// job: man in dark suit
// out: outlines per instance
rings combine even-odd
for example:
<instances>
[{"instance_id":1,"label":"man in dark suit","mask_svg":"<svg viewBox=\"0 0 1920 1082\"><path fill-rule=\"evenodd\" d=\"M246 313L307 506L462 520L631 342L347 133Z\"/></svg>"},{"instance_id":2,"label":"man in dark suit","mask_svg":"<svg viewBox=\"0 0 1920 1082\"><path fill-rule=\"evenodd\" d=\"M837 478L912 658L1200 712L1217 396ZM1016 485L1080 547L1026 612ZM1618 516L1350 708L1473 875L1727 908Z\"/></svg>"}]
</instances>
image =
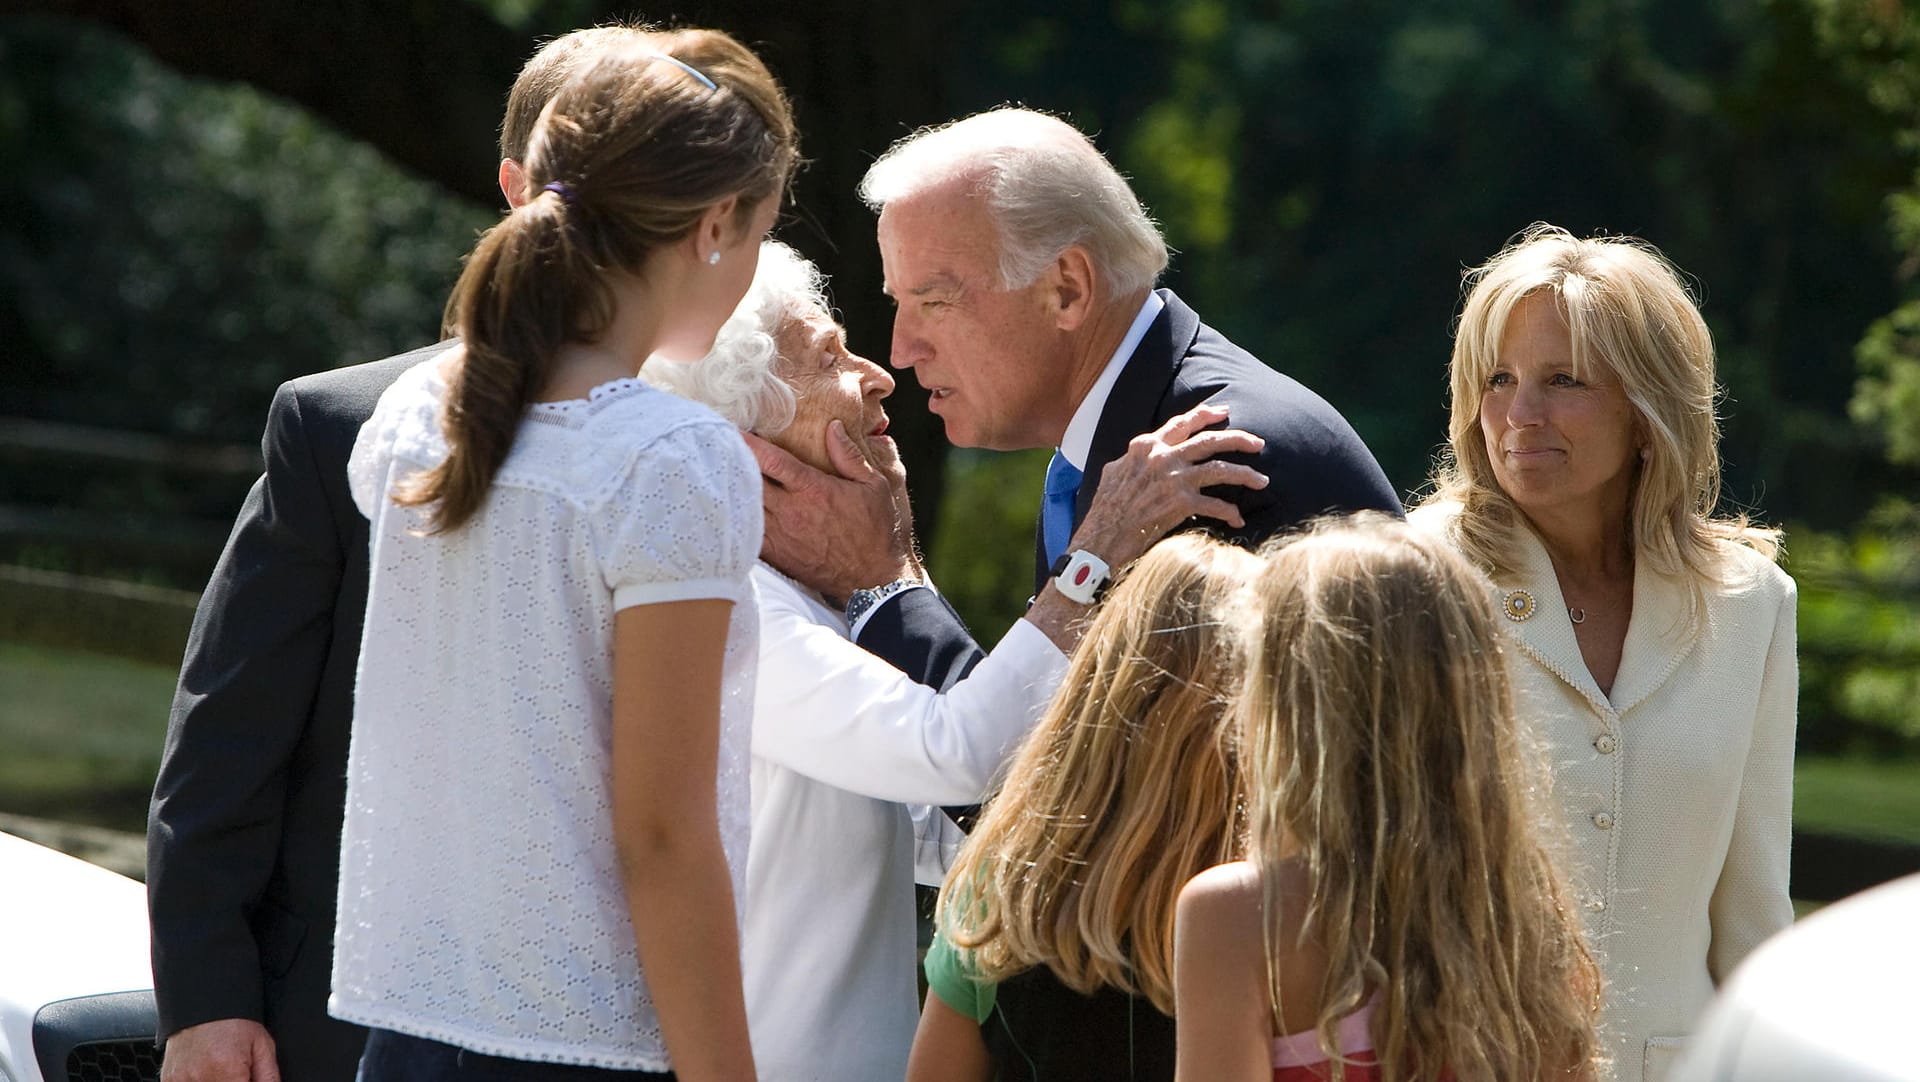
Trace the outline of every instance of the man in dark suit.
<instances>
[{"instance_id":1,"label":"man in dark suit","mask_svg":"<svg viewBox=\"0 0 1920 1082\"><path fill-rule=\"evenodd\" d=\"M436 357L454 343L444 342L380 361L300 378L280 386L270 409L262 446L266 470L249 493L195 615L149 818L147 863L154 978L166 1082L345 1082L355 1076L365 1031L328 1017L346 755L368 576L368 527L347 490L346 462L360 428L386 387L409 367ZM609 27L574 32L550 43L529 60L514 84L502 130L501 190L512 206L524 202L521 166L538 113L572 72L635 30Z\"/></svg>"},{"instance_id":2,"label":"man in dark suit","mask_svg":"<svg viewBox=\"0 0 1920 1082\"><path fill-rule=\"evenodd\" d=\"M1168 261L1165 243L1124 180L1081 133L1054 117L1006 107L906 137L878 160L862 182L862 197L876 212L887 290L897 303L890 363L914 372L954 444L1000 450L1055 446L1037 531L1036 596L1056 592L1089 604L1112 573L1193 515L1214 521L1234 540L1257 541L1322 513L1371 509L1401 514L1401 503L1376 461L1346 420L1320 397L1228 341L1169 290L1152 288ZM917 589L903 502L857 460L834 458L842 477L807 469L756 442L767 486L767 556L776 567L830 596L849 596L856 641L924 682L945 686L981 656L955 614L932 590ZM1256 438L1250 446L1211 426L1222 423Z\"/></svg>"}]
</instances>

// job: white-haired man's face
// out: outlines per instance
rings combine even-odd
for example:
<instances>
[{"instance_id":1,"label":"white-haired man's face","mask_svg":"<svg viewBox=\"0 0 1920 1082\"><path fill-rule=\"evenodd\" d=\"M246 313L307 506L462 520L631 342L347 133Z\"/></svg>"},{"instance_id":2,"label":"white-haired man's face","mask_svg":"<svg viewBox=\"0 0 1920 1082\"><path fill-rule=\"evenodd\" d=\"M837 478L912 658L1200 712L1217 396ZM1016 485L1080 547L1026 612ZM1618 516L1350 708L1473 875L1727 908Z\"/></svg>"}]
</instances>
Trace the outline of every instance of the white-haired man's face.
<instances>
[{"instance_id":1,"label":"white-haired man's face","mask_svg":"<svg viewBox=\"0 0 1920 1082\"><path fill-rule=\"evenodd\" d=\"M887 204L877 226L887 291L896 303L890 363L898 369L913 369L918 383L929 392L929 410L943 419L948 439L956 445L1011 450L1055 445L1071 413L1061 386L1070 352L1050 305L1052 292L1046 275L1030 286L1006 290L1000 283L996 232L983 203L963 190L948 185Z\"/></svg>"}]
</instances>

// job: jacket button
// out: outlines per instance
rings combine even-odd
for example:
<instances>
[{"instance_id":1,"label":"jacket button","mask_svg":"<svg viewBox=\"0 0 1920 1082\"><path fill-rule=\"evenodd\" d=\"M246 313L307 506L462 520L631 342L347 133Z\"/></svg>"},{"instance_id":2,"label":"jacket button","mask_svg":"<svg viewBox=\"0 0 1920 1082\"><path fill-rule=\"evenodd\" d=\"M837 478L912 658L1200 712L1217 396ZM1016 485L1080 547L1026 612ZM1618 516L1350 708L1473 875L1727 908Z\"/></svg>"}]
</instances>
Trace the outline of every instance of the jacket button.
<instances>
[{"instance_id":1,"label":"jacket button","mask_svg":"<svg viewBox=\"0 0 1920 1082\"><path fill-rule=\"evenodd\" d=\"M1615 821L1613 816L1604 810L1596 813L1590 818L1594 825L1600 830L1610 830L1614 825Z\"/></svg>"},{"instance_id":2,"label":"jacket button","mask_svg":"<svg viewBox=\"0 0 1920 1082\"><path fill-rule=\"evenodd\" d=\"M1601 754L1613 754L1617 749L1617 741L1611 733L1602 733L1593 742L1594 748Z\"/></svg>"}]
</instances>

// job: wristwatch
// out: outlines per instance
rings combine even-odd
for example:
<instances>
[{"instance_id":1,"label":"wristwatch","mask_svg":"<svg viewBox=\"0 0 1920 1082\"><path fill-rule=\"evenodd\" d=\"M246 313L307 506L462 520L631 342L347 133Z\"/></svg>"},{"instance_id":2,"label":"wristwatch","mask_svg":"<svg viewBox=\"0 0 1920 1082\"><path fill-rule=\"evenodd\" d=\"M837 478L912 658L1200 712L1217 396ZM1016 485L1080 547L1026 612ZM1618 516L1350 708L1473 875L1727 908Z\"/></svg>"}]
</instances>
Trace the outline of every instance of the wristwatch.
<instances>
[{"instance_id":1,"label":"wristwatch","mask_svg":"<svg viewBox=\"0 0 1920 1082\"><path fill-rule=\"evenodd\" d=\"M1110 567L1099 557L1083 549L1076 549L1059 557L1050 569L1056 589L1069 599L1084 605L1092 605L1103 595L1112 578Z\"/></svg>"},{"instance_id":2,"label":"wristwatch","mask_svg":"<svg viewBox=\"0 0 1920 1082\"><path fill-rule=\"evenodd\" d=\"M849 596L844 610L849 628L856 627L861 616L885 599L906 589L923 586L923 582L917 579L903 578L877 587L856 589Z\"/></svg>"}]
</instances>

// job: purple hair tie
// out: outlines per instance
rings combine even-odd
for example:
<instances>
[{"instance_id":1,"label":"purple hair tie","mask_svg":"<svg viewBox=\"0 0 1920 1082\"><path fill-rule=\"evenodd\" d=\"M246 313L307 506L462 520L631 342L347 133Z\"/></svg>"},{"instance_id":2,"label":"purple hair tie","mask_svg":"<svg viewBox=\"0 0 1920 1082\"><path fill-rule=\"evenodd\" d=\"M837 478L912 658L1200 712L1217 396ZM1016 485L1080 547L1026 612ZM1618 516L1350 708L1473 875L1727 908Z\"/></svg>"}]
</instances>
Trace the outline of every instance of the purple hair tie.
<instances>
[{"instance_id":1,"label":"purple hair tie","mask_svg":"<svg viewBox=\"0 0 1920 1082\"><path fill-rule=\"evenodd\" d=\"M563 182L556 181L543 185L542 192L551 191L558 195L564 204L571 205L575 202L575 196L572 188Z\"/></svg>"}]
</instances>

